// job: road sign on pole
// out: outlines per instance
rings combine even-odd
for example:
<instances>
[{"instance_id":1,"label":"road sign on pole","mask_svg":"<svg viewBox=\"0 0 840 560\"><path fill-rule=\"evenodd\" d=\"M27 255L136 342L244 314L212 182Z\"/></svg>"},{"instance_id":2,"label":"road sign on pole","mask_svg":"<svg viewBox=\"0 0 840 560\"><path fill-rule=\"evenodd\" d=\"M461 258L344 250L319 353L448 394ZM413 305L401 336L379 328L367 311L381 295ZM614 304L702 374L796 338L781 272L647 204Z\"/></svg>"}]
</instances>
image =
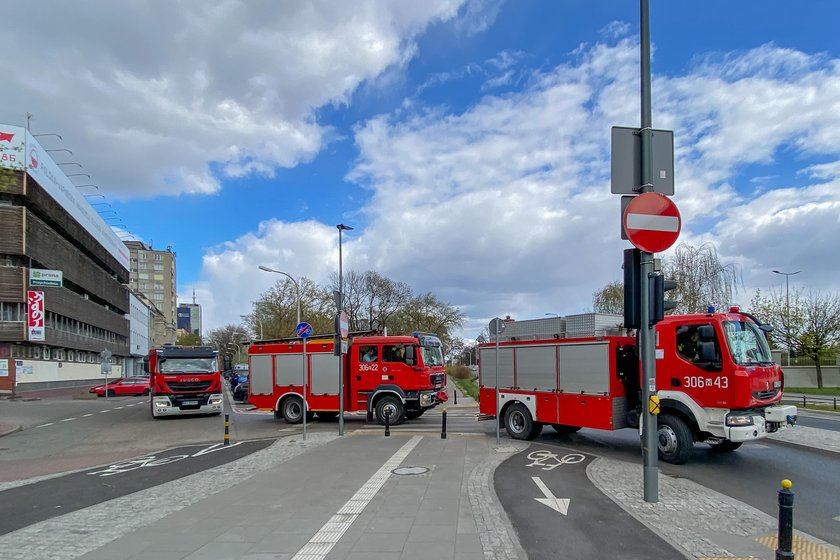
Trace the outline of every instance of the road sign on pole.
<instances>
[{"instance_id":1,"label":"road sign on pole","mask_svg":"<svg viewBox=\"0 0 840 560\"><path fill-rule=\"evenodd\" d=\"M643 192L643 186L647 185L651 191L667 195L674 195L674 138L673 131L665 130L649 129L651 153L652 176L648 179L642 178L642 128L612 127L611 134L611 194L620 194L631 195Z\"/></svg>"},{"instance_id":2,"label":"road sign on pole","mask_svg":"<svg viewBox=\"0 0 840 560\"><path fill-rule=\"evenodd\" d=\"M309 323L305 322L300 322L296 327L295 331L297 336L304 338L309 338L312 334L312 327Z\"/></svg>"},{"instance_id":3,"label":"road sign on pole","mask_svg":"<svg viewBox=\"0 0 840 560\"><path fill-rule=\"evenodd\" d=\"M667 197L658 193L648 192L640 195L629 202L623 216L623 226L631 243L640 250L651 253L661 252L671 247L678 238L681 228L681 217L676 205Z\"/></svg>"}]
</instances>

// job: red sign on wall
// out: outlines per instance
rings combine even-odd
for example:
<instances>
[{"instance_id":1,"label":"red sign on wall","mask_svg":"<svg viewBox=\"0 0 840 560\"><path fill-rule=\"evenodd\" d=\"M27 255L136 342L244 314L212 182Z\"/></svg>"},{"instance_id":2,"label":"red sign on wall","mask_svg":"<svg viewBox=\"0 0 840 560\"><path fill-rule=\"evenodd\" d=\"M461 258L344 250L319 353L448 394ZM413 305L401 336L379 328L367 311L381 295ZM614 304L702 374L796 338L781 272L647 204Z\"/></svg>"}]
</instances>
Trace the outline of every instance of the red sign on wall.
<instances>
[{"instance_id":1,"label":"red sign on wall","mask_svg":"<svg viewBox=\"0 0 840 560\"><path fill-rule=\"evenodd\" d=\"M45 320L44 291L28 291L28 325L27 332L28 340L33 341L45 341Z\"/></svg>"}]
</instances>

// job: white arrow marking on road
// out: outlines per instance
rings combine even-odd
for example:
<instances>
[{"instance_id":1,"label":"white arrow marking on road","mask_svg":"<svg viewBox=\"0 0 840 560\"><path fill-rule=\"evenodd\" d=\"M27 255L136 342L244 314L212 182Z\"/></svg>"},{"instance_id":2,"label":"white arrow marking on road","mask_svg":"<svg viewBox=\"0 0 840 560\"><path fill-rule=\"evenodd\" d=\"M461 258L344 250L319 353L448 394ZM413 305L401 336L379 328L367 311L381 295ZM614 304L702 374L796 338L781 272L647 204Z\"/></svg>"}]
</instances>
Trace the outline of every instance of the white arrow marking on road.
<instances>
[{"instance_id":1,"label":"white arrow marking on road","mask_svg":"<svg viewBox=\"0 0 840 560\"><path fill-rule=\"evenodd\" d=\"M568 511L570 503L570 499L556 498L551 491L543 482L539 477L532 477L532 479L544 495L544 498L533 498L537 501L564 515L568 515Z\"/></svg>"},{"instance_id":2,"label":"white arrow marking on road","mask_svg":"<svg viewBox=\"0 0 840 560\"><path fill-rule=\"evenodd\" d=\"M226 446L222 443L214 444L193 454L192 457L195 457L230 448L238 445L243 442L236 442Z\"/></svg>"}]
</instances>

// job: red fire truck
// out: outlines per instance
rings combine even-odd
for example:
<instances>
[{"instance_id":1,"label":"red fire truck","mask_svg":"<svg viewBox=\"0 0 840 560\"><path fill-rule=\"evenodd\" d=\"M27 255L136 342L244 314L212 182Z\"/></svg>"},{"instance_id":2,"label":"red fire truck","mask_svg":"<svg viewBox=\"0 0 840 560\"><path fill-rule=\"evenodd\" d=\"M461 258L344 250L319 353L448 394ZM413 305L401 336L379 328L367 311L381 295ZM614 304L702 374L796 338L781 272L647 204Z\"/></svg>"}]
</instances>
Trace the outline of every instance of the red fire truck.
<instances>
[{"instance_id":1,"label":"red fire truck","mask_svg":"<svg viewBox=\"0 0 840 560\"><path fill-rule=\"evenodd\" d=\"M641 401L641 369L636 338L620 327L622 316L587 314L507 323L499 338L498 357L494 338L480 347L480 411L484 417L496 418L496 362L498 358L498 397L502 424L513 439L534 439L547 423L560 433L571 433L583 427L612 430L628 427L638 428L643 405ZM681 465L691 457L694 442L706 442L718 451L733 451L745 441L760 439L796 421L797 407L779 405L783 388L783 372L773 360L763 331L768 328L733 306L729 312L668 316L656 326L656 393L660 400L658 423L658 449L661 460Z\"/></svg>"},{"instance_id":2,"label":"red fire truck","mask_svg":"<svg viewBox=\"0 0 840 560\"><path fill-rule=\"evenodd\" d=\"M217 351L210 347L188 347L169 345L151 349L149 354L144 360L144 369L149 375L151 415L155 418L164 416L194 414L205 414L220 415L223 409L222 383Z\"/></svg>"},{"instance_id":3,"label":"red fire truck","mask_svg":"<svg viewBox=\"0 0 840 560\"><path fill-rule=\"evenodd\" d=\"M344 412L366 411L369 419L375 414L378 421L383 424L385 415L390 415L390 423L397 425L408 419L414 419L447 399L445 388L445 374L441 343L436 335L416 332L411 336L350 336L346 355L334 356L334 341L332 337L308 340L306 344L307 362L307 380L305 405L303 395L303 345L299 339L253 342L249 348L249 401L259 409L273 411L276 417L291 423L302 423L304 410L309 420L316 413L321 420L332 420L339 414L339 359L343 360Z\"/></svg>"}]
</instances>

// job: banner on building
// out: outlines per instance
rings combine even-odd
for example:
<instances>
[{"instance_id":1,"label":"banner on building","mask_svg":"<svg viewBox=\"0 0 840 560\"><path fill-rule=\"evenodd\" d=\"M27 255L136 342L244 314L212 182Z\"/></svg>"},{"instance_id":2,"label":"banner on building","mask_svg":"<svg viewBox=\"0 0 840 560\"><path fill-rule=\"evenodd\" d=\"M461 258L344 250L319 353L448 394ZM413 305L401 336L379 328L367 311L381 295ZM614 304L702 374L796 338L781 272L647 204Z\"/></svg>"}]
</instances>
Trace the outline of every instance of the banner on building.
<instances>
[{"instance_id":1,"label":"banner on building","mask_svg":"<svg viewBox=\"0 0 840 560\"><path fill-rule=\"evenodd\" d=\"M45 319L44 296L44 292L40 291L28 291L27 295L28 305L28 321L27 336L29 341L45 341Z\"/></svg>"}]
</instances>

